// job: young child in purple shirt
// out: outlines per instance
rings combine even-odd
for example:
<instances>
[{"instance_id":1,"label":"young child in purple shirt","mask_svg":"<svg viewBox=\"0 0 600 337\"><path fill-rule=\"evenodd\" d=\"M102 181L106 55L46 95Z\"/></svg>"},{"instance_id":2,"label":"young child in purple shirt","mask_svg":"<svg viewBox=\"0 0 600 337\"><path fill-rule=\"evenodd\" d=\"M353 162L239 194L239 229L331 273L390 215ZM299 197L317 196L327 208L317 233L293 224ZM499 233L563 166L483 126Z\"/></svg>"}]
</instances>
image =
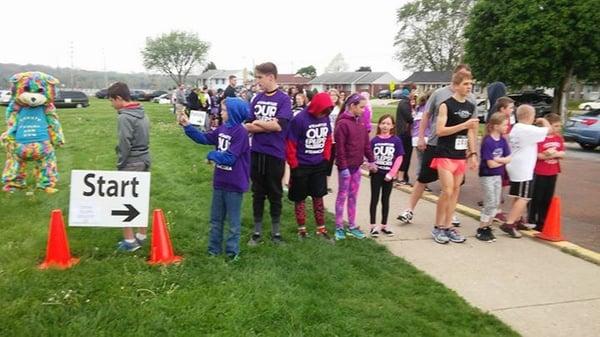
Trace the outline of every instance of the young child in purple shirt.
<instances>
[{"instance_id":1,"label":"young child in purple shirt","mask_svg":"<svg viewBox=\"0 0 600 337\"><path fill-rule=\"evenodd\" d=\"M370 220L371 226L370 233L371 237L378 237L380 232L388 236L394 236L393 231L387 226L387 222L389 211L389 202L393 184L392 180L396 175L401 165L403 159L404 151L402 140L394 134L395 128L395 123L394 119L391 115L387 114L380 117L377 127L377 134L371 141L371 147L375 160L377 171L370 174L371 186L370 215ZM382 217L380 225L376 225L376 212L380 194L381 192L382 213Z\"/></svg>"},{"instance_id":2,"label":"young child in purple shirt","mask_svg":"<svg viewBox=\"0 0 600 337\"><path fill-rule=\"evenodd\" d=\"M213 131L205 133L199 131L189 123L188 118L183 114L179 117L179 122L184 128L185 134L197 143L208 145L215 145L215 150L209 152L207 159L215 163L215 169L213 179L213 191L210 220L210 228L208 250L208 255L215 256L221 254L223 243L223 232L225 217L229 219L229 232L225 245L225 253L230 260L235 261L239 259L239 247L241 227L241 210L243 194L249 188L250 164L250 149L248 133L242 124L247 118L249 107L241 98L225 98L222 104L221 115L224 123Z\"/></svg>"},{"instance_id":3,"label":"young child in purple shirt","mask_svg":"<svg viewBox=\"0 0 600 337\"><path fill-rule=\"evenodd\" d=\"M484 195L483 207L480 217L480 227L477 229L476 238L482 241L491 242L496 240L490 227L501 203L502 181L502 177L505 171L505 165L510 162L510 148L504 136L508 128L508 119L506 115L502 113L493 113L487 123L486 128L487 134L482 140L480 151L481 157L479 170L480 182Z\"/></svg>"}]
</instances>

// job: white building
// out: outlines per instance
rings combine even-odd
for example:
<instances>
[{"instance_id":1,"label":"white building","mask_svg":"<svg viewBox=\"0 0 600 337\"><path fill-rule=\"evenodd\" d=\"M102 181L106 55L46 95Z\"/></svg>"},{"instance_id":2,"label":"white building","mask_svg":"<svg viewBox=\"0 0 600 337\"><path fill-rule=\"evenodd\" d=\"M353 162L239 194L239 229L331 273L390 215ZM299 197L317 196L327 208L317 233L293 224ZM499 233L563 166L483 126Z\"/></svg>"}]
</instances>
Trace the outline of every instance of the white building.
<instances>
[{"instance_id":1,"label":"white building","mask_svg":"<svg viewBox=\"0 0 600 337\"><path fill-rule=\"evenodd\" d=\"M224 89L228 86L229 82L229 76L233 75L237 77L237 85L242 85L248 81L252 81L253 78L246 69L236 70L220 70L209 70L205 72L198 76L197 83L198 87L206 86L210 89L216 90L220 89Z\"/></svg>"}]
</instances>

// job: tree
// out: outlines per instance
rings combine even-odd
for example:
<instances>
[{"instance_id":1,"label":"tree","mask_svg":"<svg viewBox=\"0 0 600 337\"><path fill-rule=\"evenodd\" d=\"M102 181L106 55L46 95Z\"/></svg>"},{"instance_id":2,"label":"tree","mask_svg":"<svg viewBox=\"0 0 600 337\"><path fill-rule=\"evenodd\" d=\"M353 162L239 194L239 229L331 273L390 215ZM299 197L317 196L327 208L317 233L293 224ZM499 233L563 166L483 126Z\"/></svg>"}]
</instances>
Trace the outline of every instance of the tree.
<instances>
[{"instance_id":1,"label":"tree","mask_svg":"<svg viewBox=\"0 0 600 337\"><path fill-rule=\"evenodd\" d=\"M566 112L566 96L565 89L569 88L569 83L572 75L583 81L597 78L600 73L600 27L596 22L597 0L582 0L578 1L560 0L514 0L509 2L489 0L479 0L473 10L464 35L467 39L465 60L470 64L477 78L485 82L502 81L511 86L531 85L554 88L553 112Z\"/></svg>"},{"instance_id":2,"label":"tree","mask_svg":"<svg viewBox=\"0 0 600 337\"><path fill-rule=\"evenodd\" d=\"M185 83L187 76L194 67L200 65L204 60L210 46L208 42L201 41L195 33L177 31L173 31L167 34L164 34L154 39L149 37L146 40L146 45L142 52L144 66L148 69L154 69L166 74L178 84Z\"/></svg>"},{"instance_id":3,"label":"tree","mask_svg":"<svg viewBox=\"0 0 600 337\"><path fill-rule=\"evenodd\" d=\"M348 69L348 65L345 61L344 56L340 53L338 53L332 60L329 64L325 69L326 73L347 71L346 70Z\"/></svg>"},{"instance_id":4,"label":"tree","mask_svg":"<svg viewBox=\"0 0 600 337\"><path fill-rule=\"evenodd\" d=\"M310 65L305 67L298 69L299 70L295 73L303 77L312 79L312 78L316 77L316 70L314 66L312 65Z\"/></svg>"},{"instance_id":5,"label":"tree","mask_svg":"<svg viewBox=\"0 0 600 337\"><path fill-rule=\"evenodd\" d=\"M205 67L203 71L201 72L203 73L209 70L216 70L217 68L215 64L213 63L215 62L210 61Z\"/></svg>"},{"instance_id":6,"label":"tree","mask_svg":"<svg viewBox=\"0 0 600 337\"><path fill-rule=\"evenodd\" d=\"M358 67L360 68L355 71L359 72L372 72L372 71L370 66L360 66L362 67Z\"/></svg>"},{"instance_id":7,"label":"tree","mask_svg":"<svg viewBox=\"0 0 600 337\"><path fill-rule=\"evenodd\" d=\"M408 69L417 70L449 71L462 61L464 40L463 32L468 16L475 0L417 0L406 4L397 10L397 21L401 26L395 38L394 46L399 48L394 57Z\"/></svg>"}]
</instances>

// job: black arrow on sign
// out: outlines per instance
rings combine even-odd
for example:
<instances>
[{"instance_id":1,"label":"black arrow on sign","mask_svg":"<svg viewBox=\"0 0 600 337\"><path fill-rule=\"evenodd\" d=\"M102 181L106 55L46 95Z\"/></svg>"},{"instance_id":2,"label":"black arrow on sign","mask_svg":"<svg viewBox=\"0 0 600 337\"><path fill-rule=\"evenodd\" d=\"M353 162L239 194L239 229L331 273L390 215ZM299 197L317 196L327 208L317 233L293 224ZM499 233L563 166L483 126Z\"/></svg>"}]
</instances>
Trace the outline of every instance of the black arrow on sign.
<instances>
[{"instance_id":1,"label":"black arrow on sign","mask_svg":"<svg viewBox=\"0 0 600 337\"><path fill-rule=\"evenodd\" d=\"M124 204L125 207L127 207L127 210L112 210L111 216L126 216L128 217L123 220L125 222L129 222L136 218L140 213L139 212L136 208L129 204Z\"/></svg>"}]
</instances>

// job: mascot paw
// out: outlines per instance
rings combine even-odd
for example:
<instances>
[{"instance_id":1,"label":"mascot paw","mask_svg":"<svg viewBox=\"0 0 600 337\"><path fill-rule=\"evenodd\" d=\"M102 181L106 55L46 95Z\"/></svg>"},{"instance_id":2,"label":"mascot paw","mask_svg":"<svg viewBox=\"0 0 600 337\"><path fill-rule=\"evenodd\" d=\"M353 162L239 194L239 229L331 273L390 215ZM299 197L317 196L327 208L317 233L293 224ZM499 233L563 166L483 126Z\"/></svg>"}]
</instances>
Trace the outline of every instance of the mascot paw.
<instances>
[{"instance_id":1,"label":"mascot paw","mask_svg":"<svg viewBox=\"0 0 600 337\"><path fill-rule=\"evenodd\" d=\"M44 192L46 192L48 194L53 194L59 191L58 189L51 187L46 187L48 188L44 188Z\"/></svg>"},{"instance_id":2,"label":"mascot paw","mask_svg":"<svg viewBox=\"0 0 600 337\"><path fill-rule=\"evenodd\" d=\"M3 185L2 191L8 193L14 193L16 189L15 187L7 185L5 185L4 187Z\"/></svg>"}]
</instances>

